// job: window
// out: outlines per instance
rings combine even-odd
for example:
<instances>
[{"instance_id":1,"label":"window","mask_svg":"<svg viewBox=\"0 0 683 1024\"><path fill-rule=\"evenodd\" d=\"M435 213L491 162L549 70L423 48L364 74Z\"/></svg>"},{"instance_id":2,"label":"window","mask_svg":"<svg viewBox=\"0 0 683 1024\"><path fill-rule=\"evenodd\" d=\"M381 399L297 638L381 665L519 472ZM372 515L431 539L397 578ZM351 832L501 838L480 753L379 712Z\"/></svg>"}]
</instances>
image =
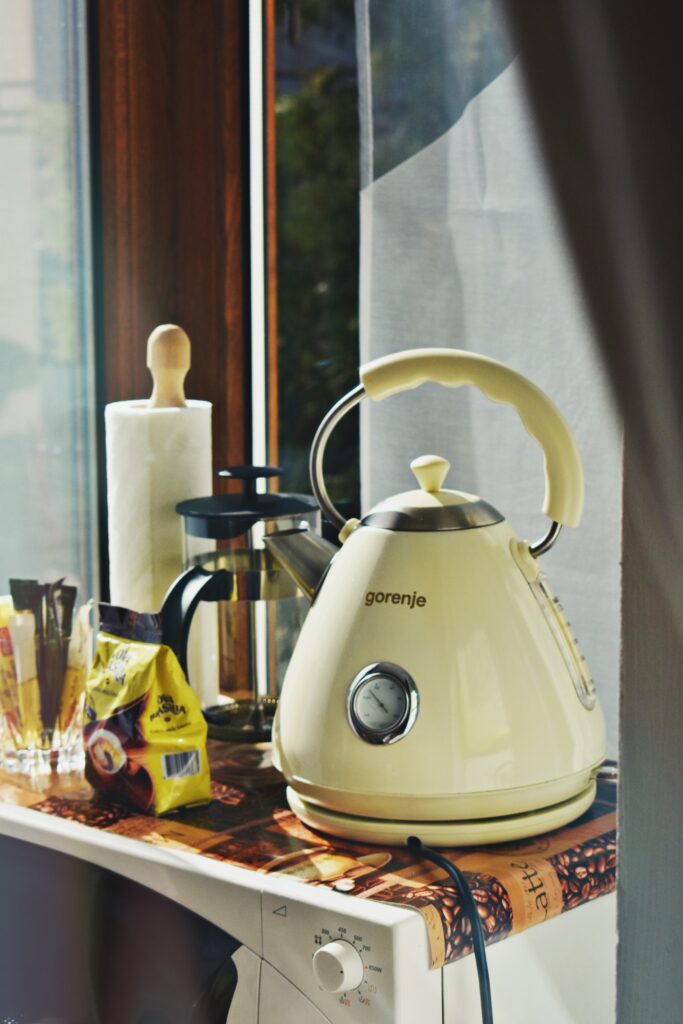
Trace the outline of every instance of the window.
<instances>
[{"instance_id":1,"label":"window","mask_svg":"<svg viewBox=\"0 0 683 1024\"><path fill-rule=\"evenodd\" d=\"M45 0L38 2L0 0L0 356L0 592L7 593L8 577L68 578L78 583L82 599L97 593L93 340L91 306L90 208L85 8L84 0Z\"/></svg>"},{"instance_id":2,"label":"window","mask_svg":"<svg viewBox=\"0 0 683 1024\"><path fill-rule=\"evenodd\" d=\"M356 382L358 365L359 153L358 97L354 0L279 0L276 6L275 80L276 84L277 325L279 378L279 460L286 471L282 486L287 490L309 492L308 456L313 435L324 413ZM328 486L347 515L357 514L359 503L358 425L356 417L350 417L330 444Z\"/></svg>"}]
</instances>

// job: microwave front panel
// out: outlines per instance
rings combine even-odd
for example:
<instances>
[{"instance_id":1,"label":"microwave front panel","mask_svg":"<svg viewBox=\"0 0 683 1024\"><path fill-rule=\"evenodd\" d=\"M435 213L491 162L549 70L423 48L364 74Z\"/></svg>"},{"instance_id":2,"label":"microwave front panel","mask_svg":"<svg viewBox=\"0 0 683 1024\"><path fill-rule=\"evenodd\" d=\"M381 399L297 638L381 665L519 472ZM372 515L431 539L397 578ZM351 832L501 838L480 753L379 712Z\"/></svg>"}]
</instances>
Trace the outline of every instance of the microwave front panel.
<instances>
[{"instance_id":1,"label":"microwave front panel","mask_svg":"<svg viewBox=\"0 0 683 1024\"><path fill-rule=\"evenodd\" d=\"M324 887L304 885L300 882L270 879L262 898L264 959L306 996L332 1024L416 1024L442 1024L441 971L431 970L427 931L423 920L416 911L358 899L332 892Z\"/></svg>"},{"instance_id":2,"label":"microwave front panel","mask_svg":"<svg viewBox=\"0 0 683 1024\"><path fill-rule=\"evenodd\" d=\"M261 969L261 984L259 1004L259 1024L330 1024L329 1019L302 993L287 979L270 965L264 962ZM235 1017L235 1024L242 1024L241 1018ZM232 1024L231 1017L228 1024Z\"/></svg>"},{"instance_id":3,"label":"microwave front panel","mask_svg":"<svg viewBox=\"0 0 683 1024\"><path fill-rule=\"evenodd\" d=\"M260 1024L259 1011L259 991L262 960L242 945L231 957L236 969L238 982L233 994L225 1024Z\"/></svg>"}]
</instances>

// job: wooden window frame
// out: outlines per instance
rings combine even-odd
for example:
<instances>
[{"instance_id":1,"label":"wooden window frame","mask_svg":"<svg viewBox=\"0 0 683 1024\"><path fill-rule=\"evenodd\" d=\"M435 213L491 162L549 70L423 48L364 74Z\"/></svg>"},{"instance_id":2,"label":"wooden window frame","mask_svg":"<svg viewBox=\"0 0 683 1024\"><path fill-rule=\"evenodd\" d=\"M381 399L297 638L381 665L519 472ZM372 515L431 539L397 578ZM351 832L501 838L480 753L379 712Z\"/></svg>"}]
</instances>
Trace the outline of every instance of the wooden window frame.
<instances>
[{"instance_id":1,"label":"wooden window frame","mask_svg":"<svg viewBox=\"0 0 683 1024\"><path fill-rule=\"evenodd\" d=\"M95 285L95 325L98 360L98 429L100 562L103 596L108 592L107 534L103 407L108 402L148 396L151 382L145 363L146 338L158 323L177 322L186 329L193 343L193 365L187 379L187 394L213 402L213 467L252 461L251 317L252 283L250 277L249 0L89 0L89 31ZM266 310L269 459L277 458L277 331L275 315L274 136L266 129L267 294L273 308ZM264 35L266 75L274 71L274 0L264 0L264 21L273 31ZM265 84L264 95L272 99L274 92Z\"/></svg>"}]
</instances>

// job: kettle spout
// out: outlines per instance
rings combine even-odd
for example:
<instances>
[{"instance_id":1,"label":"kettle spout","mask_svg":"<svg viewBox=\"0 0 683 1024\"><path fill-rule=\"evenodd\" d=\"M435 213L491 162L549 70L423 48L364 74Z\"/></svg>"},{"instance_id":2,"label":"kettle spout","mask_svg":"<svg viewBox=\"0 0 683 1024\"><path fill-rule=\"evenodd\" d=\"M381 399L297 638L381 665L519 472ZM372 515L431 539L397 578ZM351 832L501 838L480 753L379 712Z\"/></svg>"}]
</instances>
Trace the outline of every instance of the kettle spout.
<instances>
[{"instance_id":1,"label":"kettle spout","mask_svg":"<svg viewBox=\"0 0 683 1024\"><path fill-rule=\"evenodd\" d=\"M264 543L267 549L302 591L309 601L311 601L332 558L338 550L335 546L307 528L303 527L269 534L264 537Z\"/></svg>"}]
</instances>

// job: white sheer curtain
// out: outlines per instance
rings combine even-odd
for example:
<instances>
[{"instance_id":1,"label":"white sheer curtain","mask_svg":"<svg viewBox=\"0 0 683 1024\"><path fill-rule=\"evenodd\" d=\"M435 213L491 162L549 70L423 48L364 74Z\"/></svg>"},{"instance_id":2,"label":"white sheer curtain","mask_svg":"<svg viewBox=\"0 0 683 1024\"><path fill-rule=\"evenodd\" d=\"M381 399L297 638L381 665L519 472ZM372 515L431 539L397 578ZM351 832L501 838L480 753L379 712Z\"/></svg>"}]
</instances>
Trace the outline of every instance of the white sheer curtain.
<instances>
[{"instance_id":1,"label":"white sheer curtain","mask_svg":"<svg viewBox=\"0 0 683 1024\"><path fill-rule=\"evenodd\" d=\"M549 195L521 88L519 74L498 5L480 0L433 0L428 4L357 0L364 185L361 196L361 362L408 347L444 346L475 351L499 359L530 377L554 399L575 432L586 470L586 502L583 522L576 531L566 530L543 564L551 583L568 612L592 670L607 717L611 751L616 754L618 701L621 477L620 433ZM362 491L364 508L390 493L412 486L408 463L415 456L429 451L448 457L453 465L446 485L480 494L501 510L522 536L535 540L548 525L540 513L543 491L542 456L510 409L491 404L469 388L457 393L431 385L363 411L362 450Z\"/></svg>"},{"instance_id":2,"label":"white sheer curtain","mask_svg":"<svg viewBox=\"0 0 683 1024\"><path fill-rule=\"evenodd\" d=\"M506 0L505 6L519 43L534 119L572 253L626 426L625 440L623 629L620 756L618 925L618 1024L680 1020L683 1003L683 974L680 969L683 926L678 889L683 827L680 781L683 770L683 462L683 362L681 352L683 237L683 205L680 200L683 165L681 42L683 35L683 6L673 3L614 0Z\"/></svg>"}]
</instances>

